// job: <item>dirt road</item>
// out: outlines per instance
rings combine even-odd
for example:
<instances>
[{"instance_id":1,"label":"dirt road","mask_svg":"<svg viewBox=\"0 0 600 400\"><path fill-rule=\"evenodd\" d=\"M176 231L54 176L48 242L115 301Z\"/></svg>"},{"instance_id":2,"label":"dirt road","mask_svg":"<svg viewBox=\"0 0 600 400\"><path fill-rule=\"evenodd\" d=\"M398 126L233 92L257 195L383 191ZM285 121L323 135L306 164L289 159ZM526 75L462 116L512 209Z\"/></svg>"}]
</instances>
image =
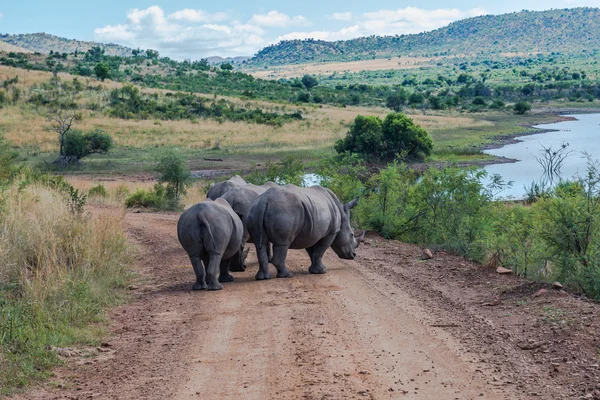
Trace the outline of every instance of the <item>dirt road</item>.
<instances>
[{"instance_id":1,"label":"dirt road","mask_svg":"<svg viewBox=\"0 0 600 400\"><path fill-rule=\"evenodd\" d=\"M530 295L540 289L514 277L503 276L440 252L431 261L420 261L420 248L369 236L355 261L341 261L331 251L325 256L328 274L319 276L307 274L308 258L304 251L289 251L288 264L295 275L292 279L253 280L257 268L253 251L249 256L249 269L219 292L190 292L194 273L176 238L176 214L127 214L130 239L138 245L140 281L134 288L135 301L112 312L112 336L100 349L97 357L69 361L50 383L22 397L32 399L364 399L506 399L535 398L599 398L600 380L596 356L590 353L598 327L598 307L562 293L548 292L540 305ZM557 325L537 317L542 304L560 304L564 312L589 312L589 325ZM565 328L579 340L556 342L555 337L564 337ZM529 304L519 305L525 297L531 300Z\"/></svg>"}]
</instances>

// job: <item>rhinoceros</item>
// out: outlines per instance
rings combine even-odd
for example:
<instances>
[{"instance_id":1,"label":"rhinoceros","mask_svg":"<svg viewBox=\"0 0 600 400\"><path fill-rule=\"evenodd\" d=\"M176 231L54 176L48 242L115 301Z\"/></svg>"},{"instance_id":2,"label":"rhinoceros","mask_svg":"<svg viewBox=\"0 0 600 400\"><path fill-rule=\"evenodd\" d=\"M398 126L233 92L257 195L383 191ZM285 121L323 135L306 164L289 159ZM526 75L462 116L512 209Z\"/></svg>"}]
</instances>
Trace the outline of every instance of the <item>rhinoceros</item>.
<instances>
[{"instance_id":1,"label":"rhinoceros","mask_svg":"<svg viewBox=\"0 0 600 400\"><path fill-rule=\"evenodd\" d=\"M220 197L224 195L225 193L233 188L242 186L247 185L246 181L237 174L229 179L212 185L207 192L207 199L215 200Z\"/></svg>"},{"instance_id":2,"label":"rhinoceros","mask_svg":"<svg viewBox=\"0 0 600 400\"><path fill-rule=\"evenodd\" d=\"M244 243L248 242L252 243L244 221L247 215L251 205L259 195L273 187L278 187L274 182L268 182L261 186L251 184L247 184L243 186L236 187L231 189L221 196L221 197L229 203L234 211L242 220L244 227Z\"/></svg>"},{"instance_id":3,"label":"rhinoceros","mask_svg":"<svg viewBox=\"0 0 600 400\"><path fill-rule=\"evenodd\" d=\"M256 275L256 280L269 279L267 247L269 243L273 243L273 263L277 269L277 277L291 277L292 275L286 265L287 249L306 249L311 261L309 272L315 274L324 274L327 270L321 259L330 246L341 259L354 259L360 242L364 236L364 232L356 239L350 225L350 210L357 205L358 198L346 204L342 204L333 192L318 185L307 188L301 188L294 185L287 185L282 187L271 188L257 198L253 203L246 218L246 225L255 245L259 262L259 270Z\"/></svg>"},{"instance_id":4,"label":"rhinoceros","mask_svg":"<svg viewBox=\"0 0 600 400\"><path fill-rule=\"evenodd\" d=\"M183 212L179 219L177 229L179 241L188 254L196 276L196 281L193 286L193 290L220 290L224 286L219 282L230 282L234 279L229 273L229 269L242 263L241 256L241 248L243 236L243 226L239 217L225 200L219 199L213 201L208 199L191 207ZM220 274L217 279L217 270Z\"/></svg>"}]
</instances>

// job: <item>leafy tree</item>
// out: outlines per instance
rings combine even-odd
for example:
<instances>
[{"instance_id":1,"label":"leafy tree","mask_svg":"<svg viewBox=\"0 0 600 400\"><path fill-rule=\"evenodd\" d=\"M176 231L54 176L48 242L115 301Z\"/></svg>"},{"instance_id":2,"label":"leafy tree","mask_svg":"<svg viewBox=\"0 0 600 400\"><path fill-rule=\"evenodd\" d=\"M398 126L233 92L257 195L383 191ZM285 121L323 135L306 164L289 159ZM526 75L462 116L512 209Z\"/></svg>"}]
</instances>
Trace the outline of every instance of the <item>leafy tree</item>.
<instances>
[{"instance_id":1,"label":"leafy tree","mask_svg":"<svg viewBox=\"0 0 600 400\"><path fill-rule=\"evenodd\" d=\"M313 76L307 74L302 77L302 82L304 86L307 90L311 90L312 88L317 86L319 83L317 79Z\"/></svg>"},{"instance_id":2,"label":"leafy tree","mask_svg":"<svg viewBox=\"0 0 600 400\"><path fill-rule=\"evenodd\" d=\"M523 115L530 111L532 107L531 106L530 104L524 101L518 101L514 106L514 112L519 115Z\"/></svg>"},{"instance_id":3,"label":"leafy tree","mask_svg":"<svg viewBox=\"0 0 600 400\"><path fill-rule=\"evenodd\" d=\"M159 57L159 53L157 50L147 49L146 52L146 58L151 59L158 59Z\"/></svg>"},{"instance_id":4,"label":"leafy tree","mask_svg":"<svg viewBox=\"0 0 600 400\"><path fill-rule=\"evenodd\" d=\"M300 92L297 97L297 101L306 103L310 101L310 93L308 92Z\"/></svg>"},{"instance_id":5,"label":"leafy tree","mask_svg":"<svg viewBox=\"0 0 600 400\"><path fill-rule=\"evenodd\" d=\"M189 169L186 167L183 155L179 152L170 148L162 154L159 160L156 170L160 173L159 182L167 184L167 195L174 203L176 209L179 204L180 198L186 193L186 189L192 181L192 177Z\"/></svg>"},{"instance_id":6,"label":"leafy tree","mask_svg":"<svg viewBox=\"0 0 600 400\"><path fill-rule=\"evenodd\" d=\"M406 104L407 100L407 96L406 91L402 90L395 93L389 95L386 100L386 107L387 107L396 112L402 111L401 110L403 105Z\"/></svg>"},{"instance_id":7,"label":"leafy tree","mask_svg":"<svg viewBox=\"0 0 600 400\"><path fill-rule=\"evenodd\" d=\"M224 71L229 71L233 70L233 66L229 63L224 63L220 65L220 68Z\"/></svg>"},{"instance_id":8,"label":"leafy tree","mask_svg":"<svg viewBox=\"0 0 600 400\"><path fill-rule=\"evenodd\" d=\"M73 158L79 160L92 154L106 154L113 146L113 141L110 135L109 135L100 129L96 129L84 133L78 130L71 130L65 135L64 148L64 156Z\"/></svg>"},{"instance_id":9,"label":"leafy tree","mask_svg":"<svg viewBox=\"0 0 600 400\"><path fill-rule=\"evenodd\" d=\"M335 144L335 150L339 153L343 153L347 151L365 156L379 156L383 149L382 136L382 122L380 118L376 116L366 116L358 115L355 119L349 131L344 139L338 140Z\"/></svg>"},{"instance_id":10,"label":"leafy tree","mask_svg":"<svg viewBox=\"0 0 600 400\"><path fill-rule=\"evenodd\" d=\"M110 67L107 63L103 62L96 64L94 71L95 75L102 81L106 80L105 79L110 77Z\"/></svg>"},{"instance_id":11,"label":"leafy tree","mask_svg":"<svg viewBox=\"0 0 600 400\"><path fill-rule=\"evenodd\" d=\"M418 125L414 124L413 120L401 113L392 113L387 115L382 125L382 129L384 148L384 156L389 159L396 157L396 155L404 153L409 157L423 159L431 154L433 147L433 141L427 131Z\"/></svg>"},{"instance_id":12,"label":"leafy tree","mask_svg":"<svg viewBox=\"0 0 600 400\"><path fill-rule=\"evenodd\" d=\"M427 132L402 113L389 113L383 122L379 117L373 116L365 117L360 115L355 118L354 122L345 138L337 141L334 149L339 153L348 152L357 153L365 157L388 160L394 159L399 154L416 159L422 159L430 154L433 147L433 141Z\"/></svg>"}]
</instances>

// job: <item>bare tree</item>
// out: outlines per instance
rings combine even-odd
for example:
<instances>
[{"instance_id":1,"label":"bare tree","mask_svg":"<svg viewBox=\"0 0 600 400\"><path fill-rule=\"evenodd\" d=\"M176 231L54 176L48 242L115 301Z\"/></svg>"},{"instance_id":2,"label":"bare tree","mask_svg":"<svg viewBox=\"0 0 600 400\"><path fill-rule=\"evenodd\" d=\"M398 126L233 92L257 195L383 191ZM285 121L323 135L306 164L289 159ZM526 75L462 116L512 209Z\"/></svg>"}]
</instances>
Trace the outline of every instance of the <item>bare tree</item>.
<instances>
[{"instance_id":1,"label":"bare tree","mask_svg":"<svg viewBox=\"0 0 600 400\"><path fill-rule=\"evenodd\" d=\"M59 157L64 157L64 144L66 135L71 129L74 123L81 119L79 112L74 111L56 110L49 118L51 125L52 130L59 135Z\"/></svg>"}]
</instances>

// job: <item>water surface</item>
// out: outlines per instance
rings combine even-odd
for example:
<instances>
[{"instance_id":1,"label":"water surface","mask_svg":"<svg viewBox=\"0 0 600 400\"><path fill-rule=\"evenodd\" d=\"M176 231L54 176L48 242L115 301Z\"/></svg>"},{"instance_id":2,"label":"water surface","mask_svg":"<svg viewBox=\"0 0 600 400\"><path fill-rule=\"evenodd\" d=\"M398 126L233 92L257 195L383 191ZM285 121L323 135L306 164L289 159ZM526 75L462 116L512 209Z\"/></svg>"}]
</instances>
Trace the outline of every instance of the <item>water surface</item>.
<instances>
[{"instance_id":1,"label":"water surface","mask_svg":"<svg viewBox=\"0 0 600 400\"><path fill-rule=\"evenodd\" d=\"M595 160L600 160L600 114L573 115L576 120L536 126L535 128L553 130L554 131L519 137L515 138L520 142L507 145L497 149L486 150L485 153L497 156L520 160L514 163L488 165L484 169L490 174L500 174L507 181L514 181L513 186L503 191L500 196L509 198L520 199L524 197L525 191L525 185L529 186L532 182L540 180L543 175L543 168L535 158L541 154L542 146L557 149L564 143L568 144L568 150L572 152L565 161L561 171L561 177L565 179L585 175L588 160L584 155L585 151Z\"/></svg>"}]
</instances>

